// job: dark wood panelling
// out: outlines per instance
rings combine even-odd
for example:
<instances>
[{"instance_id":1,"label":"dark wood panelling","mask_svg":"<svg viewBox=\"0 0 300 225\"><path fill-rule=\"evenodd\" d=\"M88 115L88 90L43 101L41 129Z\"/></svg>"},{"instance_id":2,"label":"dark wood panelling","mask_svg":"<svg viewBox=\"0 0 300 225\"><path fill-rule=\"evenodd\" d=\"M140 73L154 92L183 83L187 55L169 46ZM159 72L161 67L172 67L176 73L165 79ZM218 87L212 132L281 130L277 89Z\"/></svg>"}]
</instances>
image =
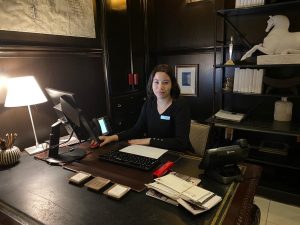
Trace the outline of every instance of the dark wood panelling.
<instances>
[{"instance_id":1,"label":"dark wood panelling","mask_svg":"<svg viewBox=\"0 0 300 225\"><path fill-rule=\"evenodd\" d=\"M140 90L144 89L146 81L145 80L145 51L144 28L144 13L143 2L142 0L136 1L127 0L127 8L121 10L111 9L107 3L106 10L106 39L108 54L108 63L109 85L112 96L119 96L132 91L132 87L128 83L128 73L136 73L139 77L139 84L134 88Z\"/></svg>"},{"instance_id":2,"label":"dark wood panelling","mask_svg":"<svg viewBox=\"0 0 300 225\"><path fill-rule=\"evenodd\" d=\"M158 0L154 0L155 17L153 21L155 25L150 27L156 28L156 49L161 49L191 47L196 47L213 46L214 12L214 6L213 1L204 1L186 5L184 0L168 0L162 1Z\"/></svg>"},{"instance_id":3,"label":"dark wood panelling","mask_svg":"<svg viewBox=\"0 0 300 225\"><path fill-rule=\"evenodd\" d=\"M150 62L150 66L153 67L157 64L166 63L173 66L183 64L199 64L198 83L197 97L185 97L191 105L191 115L192 119L202 121L211 115L212 111L213 75L213 69L214 57L213 53L214 49L214 21L215 17L214 10L215 8L214 1L208 1L198 2L186 5L184 0L168 0L162 1L158 0L148 1L149 13L149 30Z\"/></svg>"}]
</instances>

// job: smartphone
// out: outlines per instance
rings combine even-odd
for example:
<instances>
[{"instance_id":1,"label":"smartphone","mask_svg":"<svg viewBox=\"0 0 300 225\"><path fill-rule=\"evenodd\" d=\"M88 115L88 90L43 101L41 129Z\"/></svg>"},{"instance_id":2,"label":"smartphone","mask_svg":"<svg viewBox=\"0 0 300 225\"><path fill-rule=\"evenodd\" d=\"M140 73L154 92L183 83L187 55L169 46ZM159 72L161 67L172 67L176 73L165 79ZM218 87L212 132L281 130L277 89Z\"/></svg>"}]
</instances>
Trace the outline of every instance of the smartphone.
<instances>
[{"instance_id":1,"label":"smartphone","mask_svg":"<svg viewBox=\"0 0 300 225\"><path fill-rule=\"evenodd\" d=\"M96 119L97 126L102 136L103 135L107 135L111 133L111 130L107 117L101 117Z\"/></svg>"}]
</instances>

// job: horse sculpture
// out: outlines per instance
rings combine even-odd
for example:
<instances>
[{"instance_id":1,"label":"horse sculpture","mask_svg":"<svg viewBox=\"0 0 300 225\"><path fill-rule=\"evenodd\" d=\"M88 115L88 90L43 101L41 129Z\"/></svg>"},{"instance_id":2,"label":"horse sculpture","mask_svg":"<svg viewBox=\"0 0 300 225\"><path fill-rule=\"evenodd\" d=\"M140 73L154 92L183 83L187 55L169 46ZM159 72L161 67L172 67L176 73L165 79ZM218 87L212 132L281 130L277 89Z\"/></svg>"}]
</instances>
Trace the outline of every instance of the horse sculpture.
<instances>
[{"instance_id":1,"label":"horse sculpture","mask_svg":"<svg viewBox=\"0 0 300 225\"><path fill-rule=\"evenodd\" d=\"M270 33L264 38L263 43L254 46L246 53L244 55L240 60L245 60L246 58L251 57L253 53L257 50L259 50L264 53L269 55L288 54L300 54L300 32L289 32L289 24L290 26L289 20L286 16L282 15L275 15L270 17L267 23L267 27L265 31Z\"/></svg>"}]
</instances>

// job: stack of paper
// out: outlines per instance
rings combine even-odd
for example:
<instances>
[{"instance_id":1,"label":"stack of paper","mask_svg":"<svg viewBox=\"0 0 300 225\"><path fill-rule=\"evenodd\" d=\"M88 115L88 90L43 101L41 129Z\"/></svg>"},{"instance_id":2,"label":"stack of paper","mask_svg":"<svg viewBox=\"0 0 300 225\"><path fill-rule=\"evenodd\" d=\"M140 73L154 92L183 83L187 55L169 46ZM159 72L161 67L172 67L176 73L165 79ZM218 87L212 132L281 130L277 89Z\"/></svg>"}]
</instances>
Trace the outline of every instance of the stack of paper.
<instances>
[{"instance_id":1,"label":"stack of paper","mask_svg":"<svg viewBox=\"0 0 300 225\"><path fill-rule=\"evenodd\" d=\"M152 189L173 200L177 202L185 208L195 215L203 212L208 210L220 202L223 199L212 192L211 192L185 180L178 177L173 174L168 174L168 175L155 179L155 182L147 184L145 185L150 189Z\"/></svg>"},{"instance_id":2,"label":"stack of paper","mask_svg":"<svg viewBox=\"0 0 300 225\"><path fill-rule=\"evenodd\" d=\"M237 122L240 122L245 116L245 114L237 113L232 112L223 110L219 110L215 115L216 118L219 119L229 120Z\"/></svg>"}]
</instances>

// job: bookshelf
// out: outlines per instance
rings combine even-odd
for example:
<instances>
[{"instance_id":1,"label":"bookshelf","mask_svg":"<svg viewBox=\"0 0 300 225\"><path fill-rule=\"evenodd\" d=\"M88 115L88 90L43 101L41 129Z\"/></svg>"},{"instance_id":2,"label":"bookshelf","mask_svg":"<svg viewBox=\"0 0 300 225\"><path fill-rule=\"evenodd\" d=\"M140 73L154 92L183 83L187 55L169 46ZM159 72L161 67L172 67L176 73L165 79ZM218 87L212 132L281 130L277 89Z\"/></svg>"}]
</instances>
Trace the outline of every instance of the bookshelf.
<instances>
[{"instance_id":1,"label":"bookshelf","mask_svg":"<svg viewBox=\"0 0 300 225\"><path fill-rule=\"evenodd\" d=\"M287 16L291 15L294 31L300 31L299 16L298 10L300 5L300 0L295 1L284 1L272 3L261 6L255 6L246 8L224 9L216 10L215 39L215 46L221 46L221 48L215 48L213 79L213 110L214 114L220 110L225 110L233 112L246 114L246 117L240 122L235 122L217 119L213 116L205 121L213 125L213 131L216 138L215 143L229 143L231 140L223 140L229 137L234 141L239 138L245 138L249 140L250 148L248 161L265 167L266 171L262 179L268 180L267 174L270 167L274 170L281 170L282 175L286 171L286 173L293 173L300 170L300 155L297 150L300 148L300 85L295 85L298 92L293 93L288 89L273 89L276 91L266 92L268 85L263 83L263 90L262 94L234 92L223 89L226 78L230 77L234 79L234 72L236 68L245 69L265 69L265 75L280 79L284 79L289 76L299 76L300 72L300 64L256 65L256 56L246 62L239 61L242 55L254 45L263 42L262 37L258 43L258 37L254 37L248 33L263 33L256 30L262 27L255 26L258 20L262 24L266 22L269 15L283 14ZM279 100L282 97L288 97L289 101L293 101L293 117L291 122L278 122L273 119L275 101ZM288 147L287 155L272 154L261 151L261 142L267 141L287 143ZM230 36L234 36L234 59L235 65L224 65L228 58L228 49ZM290 192L289 185L289 181L283 181L285 177L278 177L278 183L283 182L277 187L284 192ZM247 21L247 25L252 23L253 27L245 32L245 28L240 21L245 22L245 18L253 21ZM276 189L276 185L272 182L265 182L264 185L275 185L271 188ZM299 174L292 179L300 179L300 174ZM298 190L297 193L291 194L300 194Z\"/></svg>"}]
</instances>

